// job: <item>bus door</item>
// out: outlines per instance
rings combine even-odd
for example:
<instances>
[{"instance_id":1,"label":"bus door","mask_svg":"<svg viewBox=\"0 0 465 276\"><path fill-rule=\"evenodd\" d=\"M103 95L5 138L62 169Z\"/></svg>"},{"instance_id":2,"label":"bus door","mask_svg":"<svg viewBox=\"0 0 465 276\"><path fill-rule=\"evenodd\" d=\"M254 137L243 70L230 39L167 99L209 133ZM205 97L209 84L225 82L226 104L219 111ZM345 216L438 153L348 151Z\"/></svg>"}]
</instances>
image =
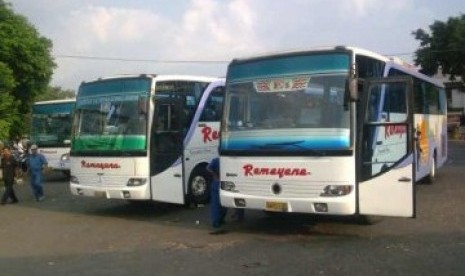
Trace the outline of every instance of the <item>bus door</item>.
<instances>
[{"instance_id":1,"label":"bus door","mask_svg":"<svg viewBox=\"0 0 465 276\"><path fill-rule=\"evenodd\" d=\"M358 181L358 214L369 215L411 217L415 216L414 170L415 166L414 149L412 95L412 79L404 77L395 78L373 79L365 82L365 88L361 96L359 124L357 144L358 152L357 165L358 171L357 175Z\"/></svg>"},{"instance_id":2,"label":"bus door","mask_svg":"<svg viewBox=\"0 0 465 276\"><path fill-rule=\"evenodd\" d=\"M184 114L182 110L182 101L178 98L157 98L155 101L155 106L153 122L153 126L151 132L150 159L151 183L152 200L174 203L184 203L183 166L182 158L183 146L183 136Z\"/></svg>"}]
</instances>

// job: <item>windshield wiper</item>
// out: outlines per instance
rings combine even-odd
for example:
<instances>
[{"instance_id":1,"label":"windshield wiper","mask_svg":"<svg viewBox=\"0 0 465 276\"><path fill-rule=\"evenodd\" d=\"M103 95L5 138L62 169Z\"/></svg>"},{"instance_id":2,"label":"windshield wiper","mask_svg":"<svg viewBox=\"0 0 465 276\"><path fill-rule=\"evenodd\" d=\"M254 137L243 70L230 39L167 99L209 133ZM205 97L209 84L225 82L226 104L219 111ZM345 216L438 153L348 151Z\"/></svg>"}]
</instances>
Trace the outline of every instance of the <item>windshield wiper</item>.
<instances>
[{"instance_id":1,"label":"windshield wiper","mask_svg":"<svg viewBox=\"0 0 465 276\"><path fill-rule=\"evenodd\" d=\"M301 148L305 148L298 145L299 144L305 142L302 140L300 141L293 141L277 143L269 143L262 145L249 145L254 148L269 149L276 148L280 148L284 146L295 146Z\"/></svg>"}]
</instances>

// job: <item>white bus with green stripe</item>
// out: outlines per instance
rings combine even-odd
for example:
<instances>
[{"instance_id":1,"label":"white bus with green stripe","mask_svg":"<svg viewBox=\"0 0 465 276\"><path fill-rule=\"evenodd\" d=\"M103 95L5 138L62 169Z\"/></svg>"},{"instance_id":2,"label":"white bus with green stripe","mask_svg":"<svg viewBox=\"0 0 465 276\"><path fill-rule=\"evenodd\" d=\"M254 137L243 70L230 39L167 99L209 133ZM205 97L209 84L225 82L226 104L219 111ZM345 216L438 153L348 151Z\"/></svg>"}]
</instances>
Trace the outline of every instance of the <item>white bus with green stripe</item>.
<instances>
[{"instance_id":1,"label":"white bus with green stripe","mask_svg":"<svg viewBox=\"0 0 465 276\"><path fill-rule=\"evenodd\" d=\"M81 84L77 96L71 148L71 172L70 187L73 194L83 196L136 200L150 200L183 204L188 202L203 203L209 201L209 175L206 170L207 165L217 154L219 135L219 121L221 116L224 86L224 79L203 76L163 75L136 75L130 76L103 78Z\"/></svg>"}]
</instances>

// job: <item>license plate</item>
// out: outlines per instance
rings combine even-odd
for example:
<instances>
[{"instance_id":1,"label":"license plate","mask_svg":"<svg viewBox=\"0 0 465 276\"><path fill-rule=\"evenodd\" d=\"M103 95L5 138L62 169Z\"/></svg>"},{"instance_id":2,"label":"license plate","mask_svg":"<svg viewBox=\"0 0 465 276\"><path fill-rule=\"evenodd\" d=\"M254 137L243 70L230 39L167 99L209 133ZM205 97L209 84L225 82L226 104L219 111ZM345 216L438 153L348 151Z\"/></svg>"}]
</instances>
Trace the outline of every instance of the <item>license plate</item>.
<instances>
[{"instance_id":1,"label":"license plate","mask_svg":"<svg viewBox=\"0 0 465 276\"><path fill-rule=\"evenodd\" d=\"M100 198L104 198L106 197L106 193L103 191L95 191L94 194L94 196Z\"/></svg>"},{"instance_id":2,"label":"license plate","mask_svg":"<svg viewBox=\"0 0 465 276\"><path fill-rule=\"evenodd\" d=\"M266 204L266 210L268 211L283 212L287 212L288 210L288 206L286 202L279 202L271 201L267 201Z\"/></svg>"}]
</instances>

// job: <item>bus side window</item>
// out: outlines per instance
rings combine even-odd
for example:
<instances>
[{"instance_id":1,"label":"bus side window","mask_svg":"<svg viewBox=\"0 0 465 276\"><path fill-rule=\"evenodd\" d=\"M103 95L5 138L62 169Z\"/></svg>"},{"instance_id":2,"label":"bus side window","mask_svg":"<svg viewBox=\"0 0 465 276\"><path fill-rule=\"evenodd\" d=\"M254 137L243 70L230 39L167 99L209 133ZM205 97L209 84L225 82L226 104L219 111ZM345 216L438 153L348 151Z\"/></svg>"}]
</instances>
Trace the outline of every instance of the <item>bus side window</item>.
<instances>
[{"instance_id":1,"label":"bus side window","mask_svg":"<svg viewBox=\"0 0 465 276\"><path fill-rule=\"evenodd\" d=\"M375 87L370 95L370 99L368 102L369 107L368 108L367 119L366 117L367 122L378 122L380 115L381 107L380 109L381 99L381 87Z\"/></svg>"},{"instance_id":2,"label":"bus side window","mask_svg":"<svg viewBox=\"0 0 465 276\"><path fill-rule=\"evenodd\" d=\"M221 87L217 87L209 96L206 102L200 118L201 123L202 122L213 121L219 121L221 116L222 111L223 95L224 97L223 88Z\"/></svg>"},{"instance_id":3,"label":"bus side window","mask_svg":"<svg viewBox=\"0 0 465 276\"><path fill-rule=\"evenodd\" d=\"M426 97L425 97L427 102L428 114L440 114L439 101L439 95L436 88L432 85L428 84L427 86L426 84Z\"/></svg>"},{"instance_id":4,"label":"bus side window","mask_svg":"<svg viewBox=\"0 0 465 276\"><path fill-rule=\"evenodd\" d=\"M395 85L393 84L386 88L383 107L383 113L387 113L386 114L388 121L393 122L401 122L407 119L406 95L404 91L405 91L403 86L399 85Z\"/></svg>"},{"instance_id":5,"label":"bus side window","mask_svg":"<svg viewBox=\"0 0 465 276\"><path fill-rule=\"evenodd\" d=\"M195 114L196 108L201 98L208 83L199 82L191 81L178 81L176 84L176 89L178 94L182 95L184 98L183 108L184 116L183 129L187 130L191 124Z\"/></svg>"}]
</instances>

